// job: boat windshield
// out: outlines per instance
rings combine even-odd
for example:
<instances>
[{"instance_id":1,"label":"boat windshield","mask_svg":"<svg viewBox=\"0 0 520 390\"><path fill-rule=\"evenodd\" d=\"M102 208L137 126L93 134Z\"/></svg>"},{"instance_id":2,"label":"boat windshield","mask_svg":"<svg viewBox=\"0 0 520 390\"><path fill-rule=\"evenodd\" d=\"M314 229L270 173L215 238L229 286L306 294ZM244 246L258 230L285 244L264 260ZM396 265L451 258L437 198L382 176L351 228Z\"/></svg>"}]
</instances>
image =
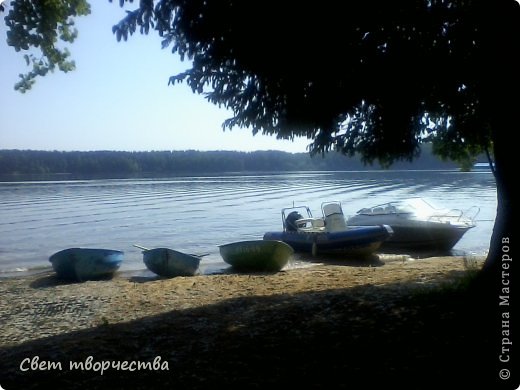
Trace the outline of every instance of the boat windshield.
<instances>
[{"instance_id":1,"label":"boat windshield","mask_svg":"<svg viewBox=\"0 0 520 390\"><path fill-rule=\"evenodd\" d=\"M421 198L411 198L401 201L403 202L396 202L396 207L399 212L404 212L425 215L430 215L435 213L442 210L436 208L431 204L425 200Z\"/></svg>"},{"instance_id":2,"label":"boat windshield","mask_svg":"<svg viewBox=\"0 0 520 390\"><path fill-rule=\"evenodd\" d=\"M445 213L445 210L434 207L432 204L421 198L411 198L403 200L392 202L360 210L358 213L363 214L390 214L403 213L419 215L432 215L441 212Z\"/></svg>"},{"instance_id":3,"label":"boat windshield","mask_svg":"<svg viewBox=\"0 0 520 390\"><path fill-rule=\"evenodd\" d=\"M372 215L395 214L410 214L419 219L426 219L439 222L453 220L451 221L473 220L480 209L476 208L475 216L470 217L461 210L455 209L440 208L435 206L431 201L420 198L410 198L399 201L392 202L372 207L359 210L357 214Z\"/></svg>"},{"instance_id":4,"label":"boat windshield","mask_svg":"<svg viewBox=\"0 0 520 390\"><path fill-rule=\"evenodd\" d=\"M405 202L398 201L396 202L392 202L375 206L370 208L364 208L358 211L358 214L371 215L393 214L410 213L416 213L417 208Z\"/></svg>"}]
</instances>

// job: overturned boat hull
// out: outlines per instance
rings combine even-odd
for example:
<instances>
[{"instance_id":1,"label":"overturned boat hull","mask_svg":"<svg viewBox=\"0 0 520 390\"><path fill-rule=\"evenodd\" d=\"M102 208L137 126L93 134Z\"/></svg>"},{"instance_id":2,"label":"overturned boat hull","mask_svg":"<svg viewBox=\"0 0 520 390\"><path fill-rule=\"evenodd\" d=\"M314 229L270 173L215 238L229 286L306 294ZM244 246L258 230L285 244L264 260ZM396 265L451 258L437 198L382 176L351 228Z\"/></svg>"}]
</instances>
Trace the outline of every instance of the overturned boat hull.
<instances>
[{"instance_id":1,"label":"overturned boat hull","mask_svg":"<svg viewBox=\"0 0 520 390\"><path fill-rule=\"evenodd\" d=\"M57 252L48 258L53 268L59 278L67 280L76 281L97 280L112 277L119 268L123 260L124 253L122 251L107 249L81 248L69 248L64 250Z\"/></svg>"},{"instance_id":2,"label":"overturned boat hull","mask_svg":"<svg viewBox=\"0 0 520 390\"><path fill-rule=\"evenodd\" d=\"M219 246L220 253L225 262L229 264L234 268L238 270L249 271L264 271L268 272L279 271L289 262L291 256L294 252L293 248L282 241L273 239L274 240L258 240L240 241Z\"/></svg>"},{"instance_id":3,"label":"overturned boat hull","mask_svg":"<svg viewBox=\"0 0 520 390\"><path fill-rule=\"evenodd\" d=\"M165 277L188 276L194 276L198 271L201 257L181 252L168 248L154 248L152 249L143 250L143 262L149 270L160 276Z\"/></svg>"}]
</instances>

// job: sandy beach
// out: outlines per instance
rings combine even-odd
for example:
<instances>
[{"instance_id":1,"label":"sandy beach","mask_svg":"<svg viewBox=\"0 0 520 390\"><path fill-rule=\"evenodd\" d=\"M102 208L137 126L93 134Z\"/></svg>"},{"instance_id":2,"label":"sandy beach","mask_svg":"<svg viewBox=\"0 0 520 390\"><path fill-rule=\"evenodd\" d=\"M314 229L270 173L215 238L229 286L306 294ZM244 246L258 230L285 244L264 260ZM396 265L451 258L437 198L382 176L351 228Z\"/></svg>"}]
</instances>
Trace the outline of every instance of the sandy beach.
<instances>
[{"instance_id":1,"label":"sandy beach","mask_svg":"<svg viewBox=\"0 0 520 390\"><path fill-rule=\"evenodd\" d=\"M460 330L470 319L457 312L465 304L456 293L443 287L464 279L468 272L481 266L484 258L438 257L414 260L404 257L380 257L377 261L365 263L342 261L310 264L302 268L290 268L274 274L226 274L160 279L152 279L118 274L111 280L65 283L49 273L0 280L0 370L0 384L7 390L18 388L41 388L49 384L63 388L203 388L228 385L246 385L250 388L262 388L275 384L306 384L314 388L328 387L345 388L355 378L370 383L378 378L405 384L408 379L423 375L438 379L457 370L452 348L460 348L465 358L473 356L469 349L476 332L470 329ZM431 292L436 290L447 291L431 301ZM130 370L142 363L144 369Z\"/></svg>"}]
</instances>

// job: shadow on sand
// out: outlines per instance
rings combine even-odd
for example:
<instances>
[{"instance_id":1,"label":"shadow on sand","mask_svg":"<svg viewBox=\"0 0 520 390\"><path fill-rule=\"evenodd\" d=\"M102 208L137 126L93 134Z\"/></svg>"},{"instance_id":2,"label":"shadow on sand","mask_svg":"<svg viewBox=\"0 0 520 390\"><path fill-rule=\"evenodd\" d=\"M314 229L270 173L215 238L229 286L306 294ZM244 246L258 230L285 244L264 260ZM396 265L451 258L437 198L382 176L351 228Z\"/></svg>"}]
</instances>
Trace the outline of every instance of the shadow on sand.
<instances>
[{"instance_id":1,"label":"shadow on sand","mask_svg":"<svg viewBox=\"0 0 520 390\"><path fill-rule=\"evenodd\" d=\"M123 389L201 389L225 387L260 388L283 385L306 388L374 388L382 383L407 388L420 389L448 383L450 387L479 388L498 379L488 353L494 341L486 313L466 290L450 289L420 291L413 285L400 284L380 286L367 285L350 288L263 297L254 296L237 298L206 306L175 311L118 324L107 323L94 328L0 348L0 384L6 389L36 389L48 387L66 389L104 388ZM109 368L100 373L102 362L151 362L159 358L161 364L133 371ZM60 362L61 369L21 371L21 363L25 361L24 370L36 355L40 362ZM90 356L90 369L70 369L70 362L87 362ZM46 287L51 279L38 282L39 287ZM454 278L461 275L454 271Z\"/></svg>"},{"instance_id":2,"label":"shadow on sand","mask_svg":"<svg viewBox=\"0 0 520 390\"><path fill-rule=\"evenodd\" d=\"M79 284L84 283L84 281L75 281L58 278L55 273L50 273L42 276L30 283L30 287L35 288L47 288L54 287L62 285ZM102 281L109 281L113 279L113 276L104 276L91 280Z\"/></svg>"},{"instance_id":3,"label":"shadow on sand","mask_svg":"<svg viewBox=\"0 0 520 390\"><path fill-rule=\"evenodd\" d=\"M353 256L347 256L339 254L319 254L314 256L311 254L303 253L299 253L294 256L295 260L312 264L323 264L343 266L354 267L377 267L382 266L385 264L377 254L372 254L368 256L357 257Z\"/></svg>"}]
</instances>

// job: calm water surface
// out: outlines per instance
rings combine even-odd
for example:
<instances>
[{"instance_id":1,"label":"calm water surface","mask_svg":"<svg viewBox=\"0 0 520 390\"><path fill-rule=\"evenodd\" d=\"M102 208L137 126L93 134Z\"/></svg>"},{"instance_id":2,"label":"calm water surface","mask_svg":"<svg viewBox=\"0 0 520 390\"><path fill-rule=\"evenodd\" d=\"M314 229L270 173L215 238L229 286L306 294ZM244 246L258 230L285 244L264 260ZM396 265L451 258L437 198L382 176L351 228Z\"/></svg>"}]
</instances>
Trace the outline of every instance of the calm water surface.
<instances>
[{"instance_id":1,"label":"calm water surface","mask_svg":"<svg viewBox=\"0 0 520 390\"><path fill-rule=\"evenodd\" d=\"M282 229L281 209L294 205L308 205L316 216L321 216L321 203L325 201L341 201L346 215L351 215L361 208L412 196L425 197L439 206L466 210L473 206L480 207L476 228L470 230L454 248L455 253L482 255L487 253L496 211L496 188L492 174L487 172L425 171L370 171L366 172L311 172L252 175L200 176L159 179L92 180L19 182L0 182L0 276L8 276L50 268L49 256L58 251L70 247L85 247L117 249L126 252L121 271L140 272L145 270L141 252L133 244L149 247L167 247L190 253L208 253L201 263L201 272L206 273L216 272L228 268L219 255L218 245L240 240L261 239L265 232Z\"/></svg>"}]
</instances>

